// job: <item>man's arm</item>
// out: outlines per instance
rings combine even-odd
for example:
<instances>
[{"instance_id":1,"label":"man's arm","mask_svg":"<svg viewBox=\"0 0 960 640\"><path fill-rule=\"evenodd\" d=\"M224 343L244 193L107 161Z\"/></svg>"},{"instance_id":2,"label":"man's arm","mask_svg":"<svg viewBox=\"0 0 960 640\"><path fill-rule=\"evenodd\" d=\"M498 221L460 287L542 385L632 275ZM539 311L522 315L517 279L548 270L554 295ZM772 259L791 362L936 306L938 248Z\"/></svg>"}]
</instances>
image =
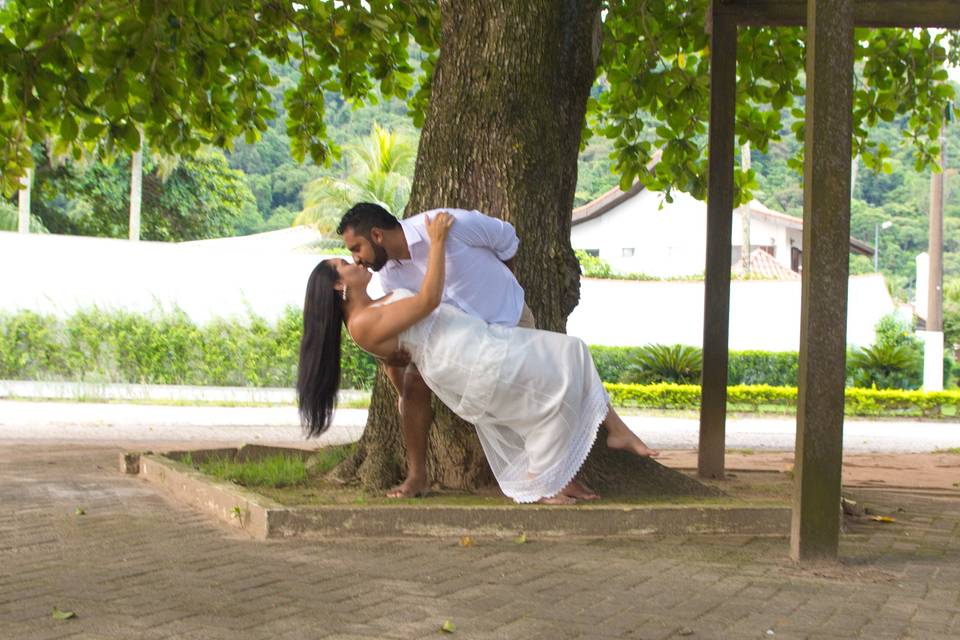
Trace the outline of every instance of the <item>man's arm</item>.
<instances>
[{"instance_id":1,"label":"man's arm","mask_svg":"<svg viewBox=\"0 0 960 640\"><path fill-rule=\"evenodd\" d=\"M457 223L451 231L451 235L456 237L467 245L489 249L513 271L512 262L519 245L519 239L512 224L475 211L457 210L453 214Z\"/></svg>"}]
</instances>

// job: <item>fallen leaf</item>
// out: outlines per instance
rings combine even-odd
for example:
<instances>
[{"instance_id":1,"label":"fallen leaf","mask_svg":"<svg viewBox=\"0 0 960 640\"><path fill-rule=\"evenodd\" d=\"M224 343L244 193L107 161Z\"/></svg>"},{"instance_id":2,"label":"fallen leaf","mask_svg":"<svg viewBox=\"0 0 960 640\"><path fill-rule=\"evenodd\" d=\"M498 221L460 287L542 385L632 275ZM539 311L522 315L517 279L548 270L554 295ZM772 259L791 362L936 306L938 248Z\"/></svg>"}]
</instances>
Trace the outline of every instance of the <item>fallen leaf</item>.
<instances>
[{"instance_id":1,"label":"fallen leaf","mask_svg":"<svg viewBox=\"0 0 960 640\"><path fill-rule=\"evenodd\" d=\"M888 516L882 516L877 515L869 517L870 519L877 522L890 523L896 522L895 518Z\"/></svg>"},{"instance_id":2,"label":"fallen leaf","mask_svg":"<svg viewBox=\"0 0 960 640\"><path fill-rule=\"evenodd\" d=\"M460 537L459 542L459 546L465 548L474 546L475 542L471 536L466 535Z\"/></svg>"},{"instance_id":3,"label":"fallen leaf","mask_svg":"<svg viewBox=\"0 0 960 640\"><path fill-rule=\"evenodd\" d=\"M77 507L75 510L75 515L86 515L86 513L85 509L81 507Z\"/></svg>"},{"instance_id":4,"label":"fallen leaf","mask_svg":"<svg viewBox=\"0 0 960 640\"><path fill-rule=\"evenodd\" d=\"M71 611L63 611L56 607L54 607L52 613L52 618L56 620L65 620L77 617L75 612Z\"/></svg>"},{"instance_id":5,"label":"fallen leaf","mask_svg":"<svg viewBox=\"0 0 960 640\"><path fill-rule=\"evenodd\" d=\"M440 629L442 632L449 633L453 633L456 629L456 625L449 619L444 621Z\"/></svg>"},{"instance_id":6,"label":"fallen leaf","mask_svg":"<svg viewBox=\"0 0 960 640\"><path fill-rule=\"evenodd\" d=\"M516 544L525 544L527 541L527 537L525 533L526 532L521 532L519 536L514 540Z\"/></svg>"}]
</instances>

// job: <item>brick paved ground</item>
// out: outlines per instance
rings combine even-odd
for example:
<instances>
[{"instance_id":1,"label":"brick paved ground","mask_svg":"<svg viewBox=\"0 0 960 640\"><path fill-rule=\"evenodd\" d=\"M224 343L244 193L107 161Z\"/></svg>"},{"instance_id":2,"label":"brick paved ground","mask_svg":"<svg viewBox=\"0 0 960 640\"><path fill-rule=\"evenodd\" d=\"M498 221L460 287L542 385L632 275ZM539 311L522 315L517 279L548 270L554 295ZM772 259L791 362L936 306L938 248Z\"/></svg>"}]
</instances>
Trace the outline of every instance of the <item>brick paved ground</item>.
<instances>
[{"instance_id":1,"label":"brick paved ground","mask_svg":"<svg viewBox=\"0 0 960 640\"><path fill-rule=\"evenodd\" d=\"M799 569L787 561L788 540L741 537L687 537L679 539L532 541L525 545L479 538L475 547L460 548L454 540L365 540L256 542L241 538L205 517L171 503L147 483L115 472L116 449L0 445L0 637L15 639L70 638L196 638L200 639L319 638L438 638L443 620L450 619L458 626L453 638L557 639L574 638L960 638L960 503L956 493L862 493L860 499L895 513L897 524L856 523L843 541L841 566ZM53 606L77 612L75 620L55 621L50 617Z\"/></svg>"}]
</instances>

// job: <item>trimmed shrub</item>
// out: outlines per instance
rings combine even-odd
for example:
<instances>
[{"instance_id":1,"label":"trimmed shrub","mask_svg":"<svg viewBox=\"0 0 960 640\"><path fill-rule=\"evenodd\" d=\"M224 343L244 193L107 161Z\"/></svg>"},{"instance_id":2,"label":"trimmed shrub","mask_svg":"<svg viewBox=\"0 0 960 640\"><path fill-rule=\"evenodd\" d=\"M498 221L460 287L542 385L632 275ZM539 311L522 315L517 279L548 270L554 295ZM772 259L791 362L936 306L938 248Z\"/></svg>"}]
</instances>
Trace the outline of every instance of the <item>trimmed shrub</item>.
<instances>
[{"instance_id":1,"label":"trimmed shrub","mask_svg":"<svg viewBox=\"0 0 960 640\"><path fill-rule=\"evenodd\" d=\"M845 392L847 414L861 416L877 416L881 415L939 417L945 415L960 416L960 390L933 392L847 388ZM639 385L606 383L613 405L620 406L654 409L698 409L700 404L700 385L662 384ZM795 409L797 401L797 388L791 387L760 385L736 385L728 387L728 407L733 409L744 408L754 411L771 408Z\"/></svg>"},{"instance_id":2,"label":"trimmed shrub","mask_svg":"<svg viewBox=\"0 0 960 640\"><path fill-rule=\"evenodd\" d=\"M49 381L54 380L214 386L264 386L291 387L295 385L302 328L302 311L289 307L273 325L254 314L245 319L216 319L204 325L197 325L179 310L146 314L122 311L82 310L64 320L28 311L0 315L0 379ZM342 357L342 383L345 388L371 388L376 372L375 359L359 349L345 332Z\"/></svg>"},{"instance_id":3,"label":"trimmed shrub","mask_svg":"<svg viewBox=\"0 0 960 640\"><path fill-rule=\"evenodd\" d=\"M753 385L762 384L774 386L796 386L798 382L799 361L797 352L775 352L755 350L730 351L729 360L728 385Z\"/></svg>"},{"instance_id":4,"label":"trimmed shrub","mask_svg":"<svg viewBox=\"0 0 960 640\"><path fill-rule=\"evenodd\" d=\"M265 386L294 387L302 326L302 311L291 306L272 324L257 316L237 319L216 319L203 325L196 324L181 311L142 313L86 309L64 319L28 311L0 314L0 379L231 386ZM797 354L745 350L730 353L729 397L732 405L756 407L770 405L787 406L779 390L794 388L797 380ZM644 347L615 347L591 346L591 352L602 381L615 385L619 405L667 408L697 408L699 401L699 388L696 384L676 385L623 385L631 375L630 366L648 352ZM341 363L343 388L372 389L377 366L373 357L359 349L345 333ZM870 415L872 400L856 400L861 415ZM694 347L675 346L662 348L680 352ZM696 392L677 391L677 387L689 387Z\"/></svg>"},{"instance_id":5,"label":"trimmed shrub","mask_svg":"<svg viewBox=\"0 0 960 640\"><path fill-rule=\"evenodd\" d=\"M731 351L729 355L729 367L728 384L733 385L742 385L765 384L775 386L796 386L798 381L798 356L796 352L773 352L754 350L747 351ZM631 379L630 365L638 360L644 351L644 347L625 347L591 346L590 350L599 374L603 382L618 383L641 382L643 380ZM685 347L693 350L697 347Z\"/></svg>"},{"instance_id":6,"label":"trimmed shrub","mask_svg":"<svg viewBox=\"0 0 960 640\"><path fill-rule=\"evenodd\" d=\"M637 358L642 348L636 347L591 346L589 347L594 363L603 382L618 383L622 381L622 377L627 373L629 365Z\"/></svg>"},{"instance_id":7,"label":"trimmed shrub","mask_svg":"<svg viewBox=\"0 0 960 640\"><path fill-rule=\"evenodd\" d=\"M701 390L699 385L684 384L668 384L664 383L643 385L639 384L615 384L605 384L613 405L620 406L665 409L693 409L699 407Z\"/></svg>"}]
</instances>

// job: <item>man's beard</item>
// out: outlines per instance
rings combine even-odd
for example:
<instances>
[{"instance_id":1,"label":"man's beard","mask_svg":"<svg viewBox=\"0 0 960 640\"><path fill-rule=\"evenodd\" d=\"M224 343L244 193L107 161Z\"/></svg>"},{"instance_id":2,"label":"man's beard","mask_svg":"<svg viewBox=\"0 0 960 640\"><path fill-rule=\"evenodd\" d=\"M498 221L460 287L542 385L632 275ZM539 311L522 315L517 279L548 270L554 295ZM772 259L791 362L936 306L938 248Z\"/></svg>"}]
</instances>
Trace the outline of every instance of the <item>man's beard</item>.
<instances>
[{"instance_id":1,"label":"man's beard","mask_svg":"<svg viewBox=\"0 0 960 640\"><path fill-rule=\"evenodd\" d=\"M374 262L368 266L375 272L379 272L386 263L388 259L387 253L383 246L371 240L370 243L374 253Z\"/></svg>"}]
</instances>

